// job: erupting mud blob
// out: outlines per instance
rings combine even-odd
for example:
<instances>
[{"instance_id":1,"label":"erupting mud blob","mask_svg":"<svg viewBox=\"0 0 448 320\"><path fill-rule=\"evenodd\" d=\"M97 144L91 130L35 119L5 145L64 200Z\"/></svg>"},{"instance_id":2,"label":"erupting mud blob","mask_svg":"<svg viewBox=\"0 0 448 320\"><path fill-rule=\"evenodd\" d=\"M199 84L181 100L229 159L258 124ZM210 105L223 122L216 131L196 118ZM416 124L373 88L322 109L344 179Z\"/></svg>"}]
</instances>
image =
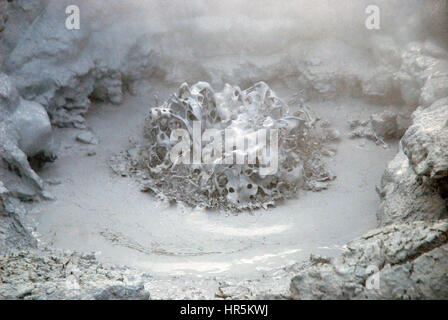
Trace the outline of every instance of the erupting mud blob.
<instances>
[{"instance_id":1,"label":"erupting mud blob","mask_svg":"<svg viewBox=\"0 0 448 320\"><path fill-rule=\"evenodd\" d=\"M316 121L305 107L301 107L291 115L288 105L276 96L266 83L260 82L246 90L226 85L222 92L216 93L207 82L200 82L190 87L184 83L177 93L160 107L152 108L145 122L144 141L135 152L126 152L127 170L140 179L145 190L154 192L160 198L174 202L181 202L191 206L237 211L272 206L279 200L294 197L300 188L318 190L325 188L334 177L325 167L321 160L324 147L324 140L315 128ZM188 143L193 151L195 143L200 143L202 154L202 161L189 164L172 161L173 148L178 144L177 139L170 138L176 129L183 129L189 136ZM271 135L262 153L259 143L254 137L261 130L276 130L276 142ZM204 137L210 129L215 130L215 138L226 140L220 151L210 145L217 141ZM263 165L272 165L272 151L279 157L274 169L267 175L263 169ZM210 158L212 149L223 155L214 161L203 161L206 155ZM201 132L202 140L198 142L194 132L195 123L201 123ZM237 161L230 164L225 159L238 159L238 155L246 159L242 163ZM233 148L228 148L229 132L236 141L231 141ZM266 161L266 149L270 150L270 161ZM116 162L112 160L112 167L118 172ZM250 143L251 139L256 140L256 144Z\"/></svg>"}]
</instances>

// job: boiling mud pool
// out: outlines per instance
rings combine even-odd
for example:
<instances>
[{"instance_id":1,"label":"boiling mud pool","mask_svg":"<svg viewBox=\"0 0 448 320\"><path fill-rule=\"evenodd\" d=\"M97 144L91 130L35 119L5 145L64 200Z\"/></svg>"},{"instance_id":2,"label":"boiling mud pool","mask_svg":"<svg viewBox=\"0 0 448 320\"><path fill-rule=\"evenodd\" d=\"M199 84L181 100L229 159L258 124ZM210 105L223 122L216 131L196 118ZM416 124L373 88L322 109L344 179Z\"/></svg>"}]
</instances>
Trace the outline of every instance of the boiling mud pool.
<instances>
[{"instance_id":1,"label":"boiling mud pool","mask_svg":"<svg viewBox=\"0 0 448 320\"><path fill-rule=\"evenodd\" d=\"M57 199L34 206L30 215L37 223L36 231L41 241L54 247L85 252L96 252L100 261L146 269L153 274L174 275L190 274L201 275L239 275L244 276L273 269L306 259L311 253L332 256L338 254L344 244L376 226L375 211L380 201L374 187L379 183L387 162L393 158L397 151L397 143L389 143L389 148L385 149L369 141L348 139L348 119L366 119L373 113L382 112L386 107L371 105L359 100L345 98L327 102L310 103L309 107L320 117L331 122L333 128L340 130L342 137L340 142L335 143L336 155L328 160L329 166L337 176L330 189L319 192L301 192L297 199L287 201L272 210L261 210L233 215L174 206L169 207L147 194L140 192L137 184L131 179L117 176L108 168L107 161L111 155L126 148L130 138L136 139L140 136L144 118L148 111L149 97L129 97L122 106L101 105L92 107L88 117L88 124L101 142L95 147L81 145L73 140L78 131L66 129L55 132L60 146L58 162L40 172L41 176L52 184L49 189ZM277 93L287 101L288 93ZM95 156L86 156L94 148Z\"/></svg>"}]
</instances>

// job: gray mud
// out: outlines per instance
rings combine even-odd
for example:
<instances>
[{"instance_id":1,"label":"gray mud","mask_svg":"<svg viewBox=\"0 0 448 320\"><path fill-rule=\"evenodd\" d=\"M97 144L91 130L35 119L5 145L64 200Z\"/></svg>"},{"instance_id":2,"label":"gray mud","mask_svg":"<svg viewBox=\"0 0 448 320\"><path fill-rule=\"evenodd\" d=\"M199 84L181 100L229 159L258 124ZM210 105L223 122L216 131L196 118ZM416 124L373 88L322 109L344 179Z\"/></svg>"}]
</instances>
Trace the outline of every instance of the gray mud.
<instances>
[{"instance_id":1,"label":"gray mud","mask_svg":"<svg viewBox=\"0 0 448 320\"><path fill-rule=\"evenodd\" d=\"M99 141L99 145L86 145L76 141L77 129L58 130L56 135L60 146L58 162L40 172L41 177L49 183L48 189L57 199L33 205L30 216L36 223L36 234L42 242L56 248L75 250L88 253L94 251L101 262L132 266L156 275L235 276L249 278L307 259L311 253L332 256L339 254L344 243L377 226L375 214L379 201L375 188L388 162L397 154L397 142L390 142L387 149L363 139L349 139L348 119L367 119L373 113L382 111L390 107L368 104L360 100L348 98L327 102L308 103L309 108L341 132L341 141L333 143L336 154L325 159L337 178L328 189L320 192L302 191L296 199L287 201L274 209L242 213L236 215L169 205L155 200L150 194L139 192L139 185L132 178L116 176L107 165L108 159L114 154L126 148L130 139L137 140L141 134L144 119L153 100L149 94L145 97L128 97L120 107L105 104L95 105L89 111L87 121ZM162 99L171 91L166 89L151 89ZM281 92L281 97L287 100L293 93Z\"/></svg>"},{"instance_id":2,"label":"gray mud","mask_svg":"<svg viewBox=\"0 0 448 320\"><path fill-rule=\"evenodd\" d=\"M146 299L225 298L370 299L447 298L447 221L436 221L447 217L448 181L447 147L448 143L448 54L446 50L447 0L409 1L377 1L382 13L382 30L368 30L365 26L367 0L340 7L327 0L318 5L305 1L293 1L281 6L272 1L225 1L130 1L42 0L0 1L0 246L0 299L101 299L113 297ZM217 89L227 83L245 88L264 80L286 103L294 96L305 100L308 108L341 134L324 160L337 177L328 188L319 192L301 191L297 198L277 204L277 208L232 214L168 205L141 191L139 183L131 177L120 177L109 168L109 159L140 139L149 106L158 106L184 82L208 81ZM80 4L83 26L77 33L64 28L66 4ZM367 289L367 269L373 264L384 281L379 292ZM56 145L41 145L52 129ZM375 129L396 138L385 142ZM53 160L56 153L59 159L35 172L34 168ZM382 111L397 113L401 124L394 123L394 115Z\"/></svg>"}]
</instances>

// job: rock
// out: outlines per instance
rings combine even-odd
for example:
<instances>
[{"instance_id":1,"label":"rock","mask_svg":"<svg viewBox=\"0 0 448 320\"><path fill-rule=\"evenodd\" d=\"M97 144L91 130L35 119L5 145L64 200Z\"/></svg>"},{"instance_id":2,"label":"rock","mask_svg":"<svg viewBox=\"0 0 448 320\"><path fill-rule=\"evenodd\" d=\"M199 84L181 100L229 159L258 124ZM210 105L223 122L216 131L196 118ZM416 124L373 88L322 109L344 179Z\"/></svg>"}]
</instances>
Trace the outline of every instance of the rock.
<instances>
[{"instance_id":1,"label":"rock","mask_svg":"<svg viewBox=\"0 0 448 320\"><path fill-rule=\"evenodd\" d=\"M49 118L44 108L37 103L23 99L19 96L12 80L4 74L0 73L0 115L3 115L0 119L0 159L12 169L17 169L23 186L29 190L23 192L23 187L14 182L9 184L9 180L3 180L11 192L16 190L20 193L33 193L40 194L43 189L43 182L33 169L28 161L31 158L38 158L36 162L40 164L47 161L54 161L55 157L52 151L52 130ZM0 171L9 169L0 165ZM22 192L17 190L22 188Z\"/></svg>"},{"instance_id":2,"label":"rock","mask_svg":"<svg viewBox=\"0 0 448 320\"><path fill-rule=\"evenodd\" d=\"M351 131L348 136L352 139L359 138L364 138L372 141L376 144L385 147L383 148L387 148L387 145L383 138L377 135L373 129L371 121L367 121L351 120L353 121L349 121L350 129L351 127Z\"/></svg>"},{"instance_id":3,"label":"rock","mask_svg":"<svg viewBox=\"0 0 448 320\"><path fill-rule=\"evenodd\" d=\"M49 118L47 112L40 104L22 99L21 98L15 112L9 118L11 126L9 129L11 132L15 131L18 146L28 157L32 157L43 151L46 152L51 153L52 144L52 130Z\"/></svg>"},{"instance_id":4,"label":"rock","mask_svg":"<svg viewBox=\"0 0 448 320\"><path fill-rule=\"evenodd\" d=\"M56 198L53 194L48 191L44 190L42 193L42 196L43 200L47 200L51 201L56 200Z\"/></svg>"},{"instance_id":5,"label":"rock","mask_svg":"<svg viewBox=\"0 0 448 320\"><path fill-rule=\"evenodd\" d=\"M377 136L387 139L396 138L399 130L398 125L397 118L397 114L389 111L385 111L379 114L373 114L370 119L373 130Z\"/></svg>"},{"instance_id":6,"label":"rock","mask_svg":"<svg viewBox=\"0 0 448 320\"><path fill-rule=\"evenodd\" d=\"M430 39L426 39L424 43L424 52L429 55L439 59L448 59L448 52L445 48L440 46Z\"/></svg>"},{"instance_id":7,"label":"rock","mask_svg":"<svg viewBox=\"0 0 448 320\"><path fill-rule=\"evenodd\" d=\"M91 131L83 131L76 136L76 141L86 144L96 145L99 141L98 140Z\"/></svg>"},{"instance_id":8,"label":"rock","mask_svg":"<svg viewBox=\"0 0 448 320\"><path fill-rule=\"evenodd\" d=\"M374 58L378 65L384 66L395 67L400 67L402 61L401 54L401 48L392 37L387 36L383 35L373 35L370 39L371 47L374 48L373 52Z\"/></svg>"},{"instance_id":9,"label":"rock","mask_svg":"<svg viewBox=\"0 0 448 320\"><path fill-rule=\"evenodd\" d=\"M35 101L44 106L50 115L53 124L63 127L85 128L84 116L91 104L90 98L117 104L122 103L124 87L130 87L133 83L149 77L157 64L150 45L138 44L138 39L148 32L142 21L140 25L121 24L120 4L114 1L108 8L108 18L99 20L95 18L97 14L104 13L104 5L79 1L80 9L83 13L83 27L74 31L64 28L66 16L64 7L73 3L65 1L48 1L41 3L39 13L33 16L32 23L24 23L20 30L13 29L15 24L5 26L9 33L15 33L16 40L7 47L12 47L5 56L3 66L15 81L19 91L24 98ZM125 38L121 36L123 28L127 30ZM119 39L120 46L115 45Z\"/></svg>"},{"instance_id":10,"label":"rock","mask_svg":"<svg viewBox=\"0 0 448 320\"><path fill-rule=\"evenodd\" d=\"M0 179L0 255L10 250L25 248L31 248L36 246L36 241L22 223L23 217L25 210L22 204L16 199L12 195L8 189L3 184Z\"/></svg>"},{"instance_id":11,"label":"rock","mask_svg":"<svg viewBox=\"0 0 448 320\"><path fill-rule=\"evenodd\" d=\"M96 81L93 92L91 93L91 97L98 100L103 101L109 101L114 104L121 104L123 101L122 80L122 76L120 72L115 70L109 70L105 69L98 73L96 77Z\"/></svg>"},{"instance_id":12,"label":"rock","mask_svg":"<svg viewBox=\"0 0 448 320\"><path fill-rule=\"evenodd\" d=\"M389 70L380 70L370 77L362 81L362 90L363 94L367 97L384 98L388 97L392 94L394 87L393 74L390 73Z\"/></svg>"},{"instance_id":13,"label":"rock","mask_svg":"<svg viewBox=\"0 0 448 320\"><path fill-rule=\"evenodd\" d=\"M151 296L142 286L151 278L147 275L136 270L106 267L100 264L91 254L85 255L73 252L65 252L45 249L41 250L26 249L22 251L15 251L8 254L0 254L0 278L8 281L0 286L0 299L99 299L103 300L120 299L134 299L148 300ZM134 280L124 280L131 273Z\"/></svg>"},{"instance_id":14,"label":"rock","mask_svg":"<svg viewBox=\"0 0 448 320\"><path fill-rule=\"evenodd\" d=\"M248 288L244 286L234 285L229 284L225 283L221 283L216 292L215 295L217 298L226 299L237 299L241 300L248 299L252 296L252 294Z\"/></svg>"},{"instance_id":15,"label":"rock","mask_svg":"<svg viewBox=\"0 0 448 320\"><path fill-rule=\"evenodd\" d=\"M331 39L325 39L325 40L302 44L292 49L294 55L299 59L305 61L305 65L297 64L296 59L291 62L297 71L299 86L305 89L309 95L317 97L333 98L342 93L352 96L358 96L362 90L362 82L368 83L370 74L378 72L375 67L361 50L355 50L342 41ZM337 52L337 58L333 55L328 54ZM365 69L369 71L364 73ZM305 51L304 55L301 51ZM291 68L286 74L290 72ZM387 77L385 73L382 74Z\"/></svg>"},{"instance_id":16,"label":"rock","mask_svg":"<svg viewBox=\"0 0 448 320\"><path fill-rule=\"evenodd\" d=\"M436 102L430 107L426 109L421 108L417 109L413 115L413 123L406 132L402 140L403 150L409 159L412 167L419 176L426 176L433 180L438 180L448 178L448 98L444 98Z\"/></svg>"},{"instance_id":17,"label":"rock","mask_svg":"<svg viewBox=\"0 0 448 320\"><path fill-rule=\"evenodd\" d=\"M54 179L49 179L45 181L48 185L54 186L59 185L62 183L60 180Z\"/></svg>"},{"instance_id":18,"label":"rock","mask_svg":"<svg viewBox=\"0 0 448 320\"><path fill-rule=\"evenodd\" d=\"M349 135L352 138L365 138L374 142L378 145L382 145L383 147L387 147L386 141L392 139L398 139L404 134L405 128L409 122L408 120L410 112L405 109L398 113L387 110L381 113L376 114L372 114L369 120L353 120L349 121L349 124L351 131Z\"/></svg>"},{"instance_id":19,"label":"rock","mask_svg":"<svg viewBox=\"0 0 448 320\"><path fill-rule=\"evenodd\" d=\"M100 292L94 295L94 300L150 300L150 294L145 290L143 285L137 286L131 286L117 285L115 286L110 286L104 289Z\"/></svg>"},{"instance_id":20,"label":"rock","mask_svg":"<svg viewBox=\"0 0 448 320\"><path fill-rule=\"evenodd\" d=\"M440 48L435 50L433 45L427 41L426 43L412 42L408 44L404 50L402 57L403 62L400 69L395 75L395 80L401 91L402 98L407 104L415 107L419 105L428 106L440 99L448 95L448 64L445 57L447 52Z\"/></svg>"},{"instance_id":21,"label":"rock","mask_svg":"<svg viewBox=\"0 0 448 320\"><path fill-rule=\"evenodd\" d=\"M395 222L401 222L405 221L410 222L418 220L436 220L447 216L447 210L445 201L440 194L438 188L416 174L410 164L408 158L401 150L396 157L389 163L382 178L379 190L381 198L381 202L377 211L377 217L380 225L382 226L391 224Z\"/></svg>"},{"instance_id":22,"label":"rock","mask_svg":"<svg viewBox=\"0 0 448 320\"><path fill-rule=\"evenodd\" d=\"M448 62L444 60L436 62L431 68L431 70L426 71L431 74L426 81L423 87L421 92L420 103L423 106L429 106L435 102L440 99L448 96Z\"/></svg>"},{"instance_id":23,"label":"rock","mask_svg":"<svg viewBox=\"0 0 448 320\"><path fill-rule=\"evenodd\" d=\"M448 172L448 132L446 125L448 114L447 99L442 99L426 109L420 108L413 114L413 122L402 138L400 152L389 164L383 176L379 190L381 201L377 214L380 225L387 225L397 222L423 220L437 220L448 216L446 198L448 197L446 179ZM379 130L384 131L382 125Z\"/></svg>"},{"instance_id":24,"label":"rock","mask_svg":"<svg viewBox=\"0 0 448 320\"><path fill-rule=\"evenodd\" d=\"M0 113L2 116L0 119L4 119L8 112L14 112L18 106L20 97L16 88L14 84L8 76L0 71Z\"/></svg>"},{"instance_id":25,"label":"rock","mask_svg":"<svg viewBox=\"0 0 448 320\"><path fill-rule=\"evenodd\" d=\"M295 299L437 299L448 299L448 280L446 269L448 262L448 220L429 223L425 222L416 222L405 224L398 224L380 229L374 230L348 244L342 255L334 259L318 261L310 264L293 278L291 282L291 296Z\"/></svg>"},{"instance_id":26,"label":"rock","mask_svg":"<svg viewBox=\"0 0 448 320\"><path fill-rule=\"evenodd\" d=\"M7 6L7 3L3 2L0 2L0 33L4 31L6 23L8 18L6 10Z\"/></svg>"},{"instance_id":27,"label":"rock","mask_svg":"<svg viewBox=\"0 0 448 320\"><path fill-rule=\"evenodd\" d=\"M402 55L403 62L399 71L395 75L395 79L400 89L402 98L406 104L414 107L418 106L422 88L425 82L425 77L424 73L425 69L429 67L434 60L430 58L424 57L422 53L422 45L418 43L411 43L406 46Z\"/></svg>"},{"instance_id":28,"label":"rock","mask_svg":"<svg viewBox=\"0 0 448 320\"><path fill-rule=\"evenodd\" d=\"M27 296L31 295L34 288L34 286L32 285L25 285L23 286L18 288L17 298L20 299L22 299L26 297Z\"/></svg>"},{"instance_id":29,"label":"rock","mask_svg":"<svg viewBox=\"0 0 448 320\"><path fill-rule=\"evenodd\" d=\"M130 170L128 163L129 157L128 153L122 152L121 153L111 156L108 163L110 168L111 168L114 173L123 177L125 177L129 175L129 168Z\"/></svg>"},{"instance_id":30,"label":"rock","mask_svg":"<svg viewBox=\"0 0 448 320\"><path fill-rule=\"evenodd\" d=\"M0 56L0 64L2 63L4 58L10 53L17 43L20 38L16 35L19 33L25 32L36 17L41 11L46 0L21 0L17 1L2 1L0 4L0 52L3 52Z\"/></svg>"}]
</instances>

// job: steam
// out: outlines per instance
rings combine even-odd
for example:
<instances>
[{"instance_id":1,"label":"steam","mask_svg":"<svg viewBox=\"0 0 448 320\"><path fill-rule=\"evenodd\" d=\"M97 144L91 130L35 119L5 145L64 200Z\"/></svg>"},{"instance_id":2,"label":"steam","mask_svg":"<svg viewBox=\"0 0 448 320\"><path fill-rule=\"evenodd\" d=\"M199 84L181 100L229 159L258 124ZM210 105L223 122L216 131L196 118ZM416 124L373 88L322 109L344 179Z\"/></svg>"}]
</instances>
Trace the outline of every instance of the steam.
<instances>
[{"instance_id":1,"label":"steam","mask_svg":"<svg viewBox=\"0 0 448 320\"><path fill-rule=\"evenodd\" d=\"M388 35L404 43L427 36L427 22L435 24L434 28L442 30L447 19L447 1L443 0L361 0L357 1L345 0L323 0L319 1L299 0L285 0L281 1L265 0L229 0L225 1L213 0L208 1L200 0L163 0L129 1L109 0L107 1L80 1L81 6L85 7L90 20L97 21L99 16L107 18L100 23L108 23L119 20L128 25L140 24L147 32L163 34L171 41L186 44L185 52L193 51L205 56L254 52L265 54L279 50L300 40L313 40L331 37L340 39L352 45L368 47L370 37L377 34ZM374 31L365 28L366 9L368 5L375 5L380 9L381 29ZM127 30L123 29L121 35L126 36ZM92 6L98 9L92 11Z\"/></svg>"}]
</instances>

